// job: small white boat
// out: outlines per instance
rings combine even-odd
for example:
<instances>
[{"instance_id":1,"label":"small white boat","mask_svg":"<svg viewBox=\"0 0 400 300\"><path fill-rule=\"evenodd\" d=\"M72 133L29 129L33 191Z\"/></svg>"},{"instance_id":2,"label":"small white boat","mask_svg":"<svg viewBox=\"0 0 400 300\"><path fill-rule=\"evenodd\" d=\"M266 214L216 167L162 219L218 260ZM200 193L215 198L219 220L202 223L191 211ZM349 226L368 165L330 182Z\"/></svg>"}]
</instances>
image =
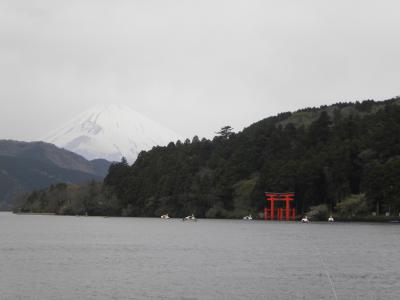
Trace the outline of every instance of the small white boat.
<instances>
[{"instance_id":1,"label":"small white boat","mask_svg":"<svg viewBox=\"0 0 400 300\"><path fill-rule=\"evenodd\" d=\"M161 219L170 219L169 215L167 214L163 215L162 214Z\"/></svg>"},{"instance_id":2,"label":"small white boat","mask_svg":"<svg viewBox=\"0 0 400 300\"><path fill-rule=\"evenodd\" d=\"M307 216L305 216L305 217L301 219L301 223L309 223L310 222Z\"/></svg>"},{"instance_id":3,"label":"small white boat","mask_svg":"<svg viewBox=\"0 0 400 300\"><path fill-rule=\"evenodd\" d=\"M335 222L334 218L331 216L328 218L328 222Z\"/></svg>"},{"instance_id":4,"label":"small white boat","mask_svg":"<svg viewBox=\"0 0 400 300\"><path fill-rule=\"evenodd\" d=\"M193 214L191 216L187 216L183 218L183 221L197 221L197 220Z\"/></svg>"},{"instance_id":5,"label":"small white boat","mask_svg":"<svg viewBox=\"0 0 400 300\"><path fill-rule=\"evenodd\" d=\"M243 217L243 220L253 220L251 213L250 215Z\"/></svg>"}]
</instances>

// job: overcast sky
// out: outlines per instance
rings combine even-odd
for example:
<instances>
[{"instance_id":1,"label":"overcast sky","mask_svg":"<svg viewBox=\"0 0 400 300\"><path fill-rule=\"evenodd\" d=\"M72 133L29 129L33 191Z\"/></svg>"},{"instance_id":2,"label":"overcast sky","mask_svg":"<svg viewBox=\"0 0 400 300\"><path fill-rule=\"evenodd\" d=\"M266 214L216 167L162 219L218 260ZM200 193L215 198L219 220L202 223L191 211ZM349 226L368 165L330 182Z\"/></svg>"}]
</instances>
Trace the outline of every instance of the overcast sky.
<instances>
[{"instance_id":1,"label":"overcast sky","mask_svg":"<svg viewBox=\"0 0 400 300\"><path fill-rule=\"evenodd\" d=\"M400 94L400 1L337 0L293 1L213 0L182 1L153 0L67 0L0 0L0 139L7 138L26 140L38 139L82 111L96 104L119 103L129 104L137 111L188 137L195 135L211 137L218 128L228 124L239 130L258 120L279 112L337 102L370 99L382 100Z\"/></svg>"}]
</instances>

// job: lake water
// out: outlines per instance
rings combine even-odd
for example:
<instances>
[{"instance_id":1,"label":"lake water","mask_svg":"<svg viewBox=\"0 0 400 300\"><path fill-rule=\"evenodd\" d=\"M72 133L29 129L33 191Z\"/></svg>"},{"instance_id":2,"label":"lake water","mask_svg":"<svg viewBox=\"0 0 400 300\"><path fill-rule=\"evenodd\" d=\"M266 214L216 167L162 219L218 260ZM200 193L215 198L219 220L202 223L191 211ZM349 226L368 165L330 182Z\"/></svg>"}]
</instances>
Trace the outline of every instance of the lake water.
<instances>
[{"instance_id":1,"label":"lake water","mask_svg":"<svg viewBox=\"0 0 400 300\"><path fill-rule=\"evenodd\" d=\"M323 223L300 224L296 223L231 220L200 220L196 222L138 218L73 217L63 216L15 215L8 213L0 213L0 299L36 299L40 300L71 299L260 299L400 299L400 225L395 224Z\"/></svg>"}]
</instances>

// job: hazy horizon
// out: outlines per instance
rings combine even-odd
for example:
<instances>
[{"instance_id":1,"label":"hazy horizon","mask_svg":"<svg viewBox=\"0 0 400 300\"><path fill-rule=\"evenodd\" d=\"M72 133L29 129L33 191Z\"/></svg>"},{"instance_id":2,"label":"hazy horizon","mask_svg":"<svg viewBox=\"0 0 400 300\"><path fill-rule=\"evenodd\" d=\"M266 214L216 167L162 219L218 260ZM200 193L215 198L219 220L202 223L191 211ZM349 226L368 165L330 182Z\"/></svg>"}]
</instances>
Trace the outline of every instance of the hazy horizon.
<instances>
[{"instance_id":1,"label":"hazy horizon","mask_svg":"<svg viewBox=\"0 0 400 300\"><path fill-rule=\"evenodd\" d=\"M399 3L395 1L256 1L124 1L86 0L65 2L56 0L20 1L0 0L0 78L2 85L0 92L0 139L37 140L96 104L127 104L143 115L160 123L183 136L190 138L196 135L209 138L222 126L230 124L237 132L256 121L278 113L313 106L369 99L383 100L400 95L398 80L400 76Z\"/></svg>"}]
</instances>

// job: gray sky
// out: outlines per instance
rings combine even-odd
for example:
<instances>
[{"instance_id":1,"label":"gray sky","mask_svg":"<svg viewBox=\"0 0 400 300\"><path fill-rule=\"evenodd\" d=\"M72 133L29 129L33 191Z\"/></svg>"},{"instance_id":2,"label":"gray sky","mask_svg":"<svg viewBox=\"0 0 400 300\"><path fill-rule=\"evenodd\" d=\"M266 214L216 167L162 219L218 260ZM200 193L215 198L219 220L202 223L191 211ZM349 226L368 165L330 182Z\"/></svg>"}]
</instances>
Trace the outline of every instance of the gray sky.
<instances>
[{"instance_id":1,"label":"gray sky","mask_svg":"<svg viewBox=\"0 0 400 300\"><path fill-rule=\"evenodd\" d=\"M260 119L284 111L336 102L369 99L383 100L400 94L400 1L375 1L329 0L301 1L203 0L191 1L143 0L68 0L0 0L0 137L27 140L37 139L85 109L97 104L110 103L127 103L139 112L186 136L196 135L210 137L219 127L229 124L238 130Z\"/></svg>"}]
</instances>

